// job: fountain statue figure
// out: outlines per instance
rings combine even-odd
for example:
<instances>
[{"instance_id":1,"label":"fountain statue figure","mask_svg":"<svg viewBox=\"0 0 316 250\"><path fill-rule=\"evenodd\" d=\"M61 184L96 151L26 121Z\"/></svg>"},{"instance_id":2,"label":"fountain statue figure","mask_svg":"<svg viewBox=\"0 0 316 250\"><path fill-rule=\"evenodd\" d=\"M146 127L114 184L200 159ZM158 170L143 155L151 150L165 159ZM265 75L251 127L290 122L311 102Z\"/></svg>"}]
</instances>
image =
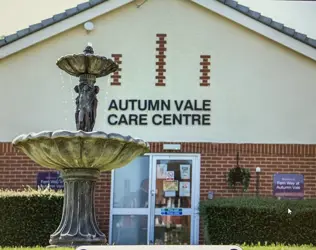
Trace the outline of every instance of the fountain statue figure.
<instances>
[{"instance_id":1,"label":"fountain statue figure","mask_svg":"<svg viewBox=\"0 0 316 250\"><path fill-rule=\"evenodd\" d=\"M95 123L97 111L97 105L98 101L96 96L99 91L99 87L94 85L96 81L96 74L88 72L88 63L85 68L85 71L82 75L81 72L76 72L75 74L72 72L68 72L75 76L79 76L79 85L76 85L74 89L78 95L76 99L76 111L75 116L76 126L77 130L81 130L83 131L90 132L93 130ZM84 56L90 59L90 61L97 60L101 57L94 56L94 51L92 46L88 45L84 50ZM69 55L58 60L57 64L59 67L67 72L67 71L66 64L68 67L69 59ZM108 62L110 66L107 74L117 70L117 65L112 61L103 57L104 61Z\"/></svg>"},{"instance_id":2,"label":"fountain statue figure","mask_svg":"<svg viewBox=\"0 0 316 250\"><path fill-rule=\"evenodd\" d=\"M93 131L96 119L97 107L97 95L99 91L99 87L95 85L97 78L106 76L116 71L119 67L112 60L102 56L95 55L92 46L87 46L81 54L66 55L60 58L56 63L59 68L71 75L79 78L79 84L73 89L77 92L75 118L77 131L68 131L64 130L54 131L44 131L37 133L23 134L13 140L14 147L22 151L31 159L43 167L61 171L64 184L64 201L61 221L59 226L50 237L49 243L53 246L63 247L106 243L106 238L97 225L94 204L94 193L97 181L102 171L110 171L124 166L137 157L149 151L149 144L140 139L135 139L129 136L123 136L119 134L109 134L99 131Z\"/></svg>"},{"instance_id":3,"label":"fountain statue figure","mask_svg":"<svg viewBox=\"0 0 316 250\"><path fill-rule=\"evenodd\" d=\"M90 75L80 75L80 81L79 85L76 85L74 89L78 95L76 99L76 110L75 117L77 130L81 130L91 132L95 124L97 110L97 106L98 102L96 95L97 95L99 91L99 87L94 85L95 81L95 77L91 77Z\"/></svg>"}]
</instances>

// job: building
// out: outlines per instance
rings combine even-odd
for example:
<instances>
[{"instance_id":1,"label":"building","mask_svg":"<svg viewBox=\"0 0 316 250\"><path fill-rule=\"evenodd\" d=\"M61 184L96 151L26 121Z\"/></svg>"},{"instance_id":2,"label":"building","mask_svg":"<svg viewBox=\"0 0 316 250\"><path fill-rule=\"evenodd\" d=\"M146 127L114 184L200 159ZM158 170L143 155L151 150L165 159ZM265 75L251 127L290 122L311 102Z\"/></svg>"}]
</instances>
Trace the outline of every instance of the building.
<instances>
[{"instance_id":1,"label":"building","mask_svg":"<svg viewBox=\"0 0 316 250\"><path fill-rule=\"evenodd\" d=\"M120 71L109 77L99 79L96 83L100 86L98 114L95 130L114 132L141 138L150 142L152 153L137 159L129 165L112 173L103 173L97 189L96 208L101 229L109 235L110 242L121 244L163 243L165 225L169 217L162 217L160 207L171 206L172 188L161 197L163 188L158 169L164 172L166 166L175 173L174 179L190 180L182 184L182 200L173 205L182 208L182 216L175 216L173 222L184 227L184 237L180 242L195 244L202 241L198 212L198 204L214 192L215 197L230 197L241 193L228 188L227 172L236 165L239 154L239 165L250 169L251 175L249 193L255 193L255 172L257 167L261 167L259 191L261 195L272 195L273 173L298 173L304 175L304 197L309 198L316 196L316 135L315 131L316 119L314 115L316 84L316 40L230 0L163 0L138 1L126 0L94 0L80 5L0 40L0 75L2 76L0 98L3 110L0 114L0 187L17 189L25 185L36 187L36 173L46 171L12 148L11 141L20 134L45 130L75 130L74 111L74 87L78 80L61 72L54 63L62 55L81 52L89 41L93 45L95 53L113 58L120 66ZM83 23L93 22L94 28L85 30ZM149 191L149 195L144 195L143 190Z\"/></svg>"}]
</instances>

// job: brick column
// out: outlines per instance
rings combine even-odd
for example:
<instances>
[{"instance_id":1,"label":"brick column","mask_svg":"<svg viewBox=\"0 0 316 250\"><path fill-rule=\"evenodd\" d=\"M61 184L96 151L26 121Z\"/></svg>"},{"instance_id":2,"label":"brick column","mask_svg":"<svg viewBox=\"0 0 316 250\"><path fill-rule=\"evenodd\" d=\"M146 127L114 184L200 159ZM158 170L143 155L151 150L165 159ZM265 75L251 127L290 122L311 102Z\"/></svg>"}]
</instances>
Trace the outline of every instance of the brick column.
<instances>
[{"instance_id":1,"label":"brick column","mask_svg":"<svg viewBox=\"0 0 316 250\"><path fill-rule=\"evenodd\" d=\"M165 60L166 56L165 53L167 49L166 46L167 41L166 40L166 34L158 34L156 35L157 39L156 44L157 44L156 53L156 60L157 58L156 64L157 68L156 69L156 81L155 85L158 86L165 86L166 84L165 77L164 73L166 72L165 68L164 68L166 64Z\"/></svg>"},{"instance_id":2,"label":"brick column","mask_svg":"<svg viewBox=\"0 0 316 250\"><path fill-rule=\"evenodd\" d=\"M112 54L112 57L115 63L118 64L119 67L118 70L111 75L112 80L111 83L112 86L120 86L121 84L121 80L120 82L121 77L120 72L121 72L121 68L120 66L122 62L121 57L122 59L122 55L120 54Z\"/></svg>"},{"instance_id":3,"label":"brick column","mask_svg":"<svg viewBox=\"0 0 316 250\"><path fill-rule=\"evenodd\" d=\"M201 67L200 72L201 72L200 81L200 86L204 86L205 87L210 86L210 67L211 63L210 60L211 56L209 55L201 55L200 58L201 58L201 62L200 63Z\"/></svg>"}]
</instances>

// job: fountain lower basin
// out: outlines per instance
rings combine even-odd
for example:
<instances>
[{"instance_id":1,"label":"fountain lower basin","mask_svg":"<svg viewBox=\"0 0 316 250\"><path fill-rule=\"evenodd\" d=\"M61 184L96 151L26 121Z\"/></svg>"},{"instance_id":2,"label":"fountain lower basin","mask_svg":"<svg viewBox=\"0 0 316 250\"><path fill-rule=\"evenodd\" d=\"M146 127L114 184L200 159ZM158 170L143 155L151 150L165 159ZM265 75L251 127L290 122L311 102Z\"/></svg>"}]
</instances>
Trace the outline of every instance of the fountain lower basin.
<instances>
[{"instance_id":1,"label":"fountain lower basin","mask_svg":"<svg viewBox=\"0 0 316 250\"><path fill-rule=\"evenodd\" d=\"M46 131L21 135L12 141L14 146L22 151L35 162L44 167L59 170L76 168L75 169L81 168L92 169L102 171L108 171L125 166L136 157L149 151L149 145L142 140L114 133L108 134L98 131L91 132L58 130L54 132Z\"/></svg>"},{"instance_id":2,"label":"fountain lower basin","mask_svg":"<svg viewBox=\"0 0 316 250\"><path fill-rule=\"evenodd\" d=\"M122 167L126 165L135 158L145 153L149 152L149 145L142 140L118 134L107 134L103 132L96 131L92 132L59 130L54 132L45 131L38 133L32 133L18 136L12 143L14 147L22 151L35 162L43 167L60 170L64 183L64 200L62 218L59 226L55 232L51 235L49 243L53 246L64 247L84 245L100 245L106 243L106 237L100 230L96 221L94 205L94 193L97 181L102 171L110 171Z\"/></svg>"}]
</instances>

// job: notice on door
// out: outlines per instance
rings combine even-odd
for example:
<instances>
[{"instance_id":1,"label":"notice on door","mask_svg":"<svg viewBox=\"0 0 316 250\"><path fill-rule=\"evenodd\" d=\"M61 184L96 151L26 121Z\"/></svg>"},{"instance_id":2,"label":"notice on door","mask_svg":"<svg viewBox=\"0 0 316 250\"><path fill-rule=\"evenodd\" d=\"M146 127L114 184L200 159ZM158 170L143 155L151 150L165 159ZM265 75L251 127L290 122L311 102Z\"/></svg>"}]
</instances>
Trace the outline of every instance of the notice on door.
<instances>
[{"instance_id":1,"label":"notice on door","mask_svg":"<svg viewBox=\"0 0 316 250\"><path fill-rule=\"evenodd\" d=\"M156 178L159 179L166 179L167 173L167 164L157 164L157 169Z\"/></svg>"},{"instance_id":2,"label":"notice on door","mask_svg":"<svg viewBox=\"0 0 316 250\"><path fill-rule=\"evenodd\" d=\"M163 183L163 190L164 192L169 191L178 191L178 181L172 181L164 180Z\"/></svg>"},{"instance_id":3,"label":"notice on door","mask_svg":"<svg viewBox=\"0 0 316 250\"><path fill-rule=\"evenodd\" d=\"M165 197L175 197L176 195L176 191L165 191L164 194Z\"/></svg>"},{"instance_id":4,"label":"notice on door","mask_svg":"<svg viewBox=\"0 0 316 250\"><path fill-rule=\"evenodd\" d=\"M166 174L166 180L174 180L174 171L167 171Z\"/></svg>"},{"instance_id":5,"label":"notice on door","mask_svg":"<svg viewBox=\"0 0 316 250\"><path fill-rule=\"evenodd\" d=\"M180 216L183 214L182 208L164 208L162 209L161 210L161 215L165 215Z\"/></svg>"},{"instance_id":6,"label":"notice on door","mask_svg":"<svg viewBox=\"0 0 316 250\"><path fill-rule=\"evenodd\" d=\"M180 171L181 179L185 180L189 180L190 178L190 165L180 165Z\"/></svg>"},{"instance_id":7,"label":"notice on door","mask_svg":"<svg viewBox=\"0 0 316 250\"><path fill-rule=\"evenodd\" d=\"M190 182L180 182L179 189L179 196L182 197L190 197Z\"/></svg>"}]
</instances>

